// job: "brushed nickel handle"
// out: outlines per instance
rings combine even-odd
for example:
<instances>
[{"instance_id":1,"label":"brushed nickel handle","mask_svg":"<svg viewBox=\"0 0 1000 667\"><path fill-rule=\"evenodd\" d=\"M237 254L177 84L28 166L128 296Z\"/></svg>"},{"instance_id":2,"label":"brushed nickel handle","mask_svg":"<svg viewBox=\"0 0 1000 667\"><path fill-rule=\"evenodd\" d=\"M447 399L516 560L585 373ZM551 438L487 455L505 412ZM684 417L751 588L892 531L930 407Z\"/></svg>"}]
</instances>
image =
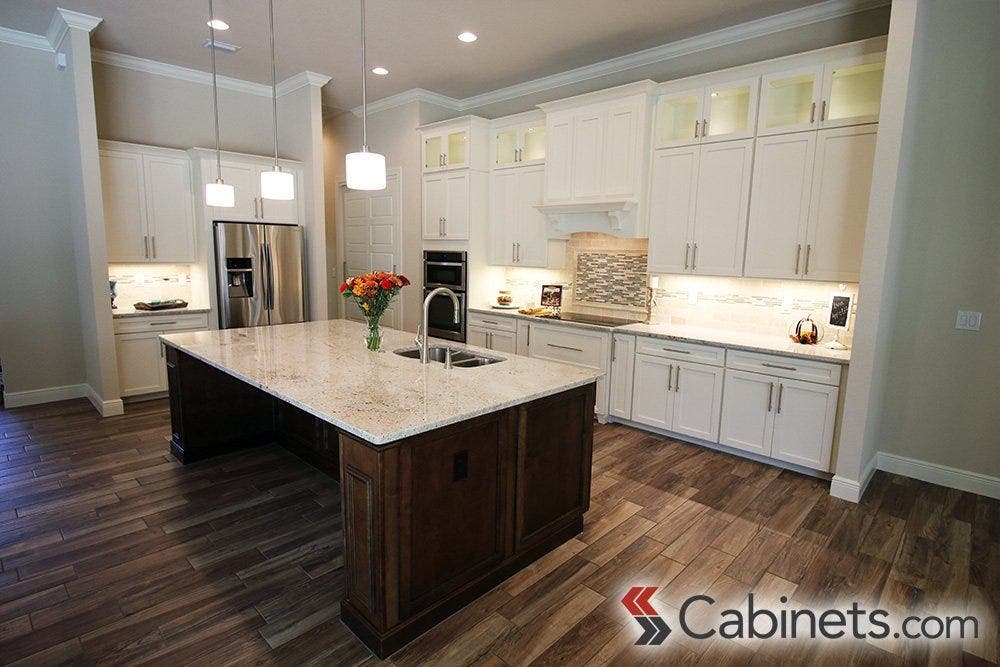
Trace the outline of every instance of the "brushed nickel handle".
<instances>
[{"instance_id":1,"label":"brushed nickel handle","mask_svg":"<svg viewBox=\"0 0 1000 667\"><path fill-rule=\"evenodd\" d=\"M613 336L611 343L611 361L614 362L616 361L616 340Z\"/></svg>"},{"instance_id":2,"label":"brushed nickel handle","mask_svg":"<svg viewBox=\"0 0 1000 667\"><path fill-rule=\"evenodd\" d=\"M492 350L493 348L493 332L487 332L488 340L488 348Z\"/></svg>"},{"instance_id":3,"label":"brushed nickel handle","mask_svg":"<svg viewBox=\"0 0 1000 667\"><path fill-rule=\"evenodd\" d=\"M143 239L144 247L144 256L149 259L148 237L144 235Z\"/></svg>"},{"instance_id":4,"label":"brushed nickel handle","mask_svg":"<svg viewBox=\"0 0 1000 667\"><path fill-rule=\"evenodd\" d=\"M697 120L695 121L694 138L698 138L699 134L699 121Z\"/></svg>"},{"instance_id":5,"label":"brushed nickel handle","mask_svg":"<svg viewBox=\"0 0 1000 667\"><path fill-rule=\"evenodd\" d=\"M260 218L263 219L265 218L263 203L263 198L262 196L259 200L260 214Z\"/></svg>"},{"instance_id":6,"label":"brushed nickel handle","mask_svg":"<svg viewBox=\"0 0 1000 667\"><path fill-rule=\"evenodd\" d=\"M554 348L567 350L579 352L583 352L582 349L569 346L560 345L551 343L547 343L548 346Z\"/></svg>"},{"instance_id":7,"label":"brushed nickel handle","mask_svg":"<svg viewBox=\"0 0 1000 667\"><path fill-rule=\"evenodd\" d=\"M801 249L801 244L796 245L796 252L795 265L794 272L797 276L799 272L800 261Z\"/></svg>"},{"instance_id":8,"label":"brushed nickel handle","mask_svg":"<svg viewBox=\"0 0 1000 667\"><path fill-rule=\"evenodd\" d=\"M702 124L702 134L701 132L703 139L708 133L709 123L708 119L703 119Z\"/></svg>"},{"instance_id":9,"label":"brushed nickel handle","mask_svg":"<svg viewBox=\"0 0 1000 667\"><path fill-rule=\"evenodd\" d=\"M806 254L803 275L808 275L809 271L810 258L811 252L811 244L807 244L806 249Z\"/></svg>"},{"instance_id":10,"label":"brushed nickel handle","mask_svg":"<svg viewBox=\"0 0 1000 667\"><path fill-rule=\"evenodd\" d=\"M517 243L515 244L516 248L516 260L519 264L521 260L520 255L520 245L521 244Z\"/></svg>"},{"instance_id":11,"label":"brushed nickel handle","mask_svg":"<svg viewBox=\"0 0 1000 667\"><path fill-rule=\"evenodd\" d=\"M481 322L482 322L486 324L498 325L498 322L489 320L482 319Z\"/></svg>"},{"instance_id":12,"label":"brushed nickel handle","mask_svg":"<svg viewBox=\"0 0 1000 667\"><path fill-rule=\"evenodd\" d=\"M686 244L685 254L685 258L684 269L688 270L689 266L689 262L688 259L690 251L690 243Z\"/></svg>"},{"instance_id":13,"label":"brushed nickel handle","mask_svg":"<svg viewBox=\"0 0 1000 667\"><path fill-rule=\"evenodd\" d=\"M766 367L779 369L791 371L797 371L796 367L787 366L776 364L772 364L767 362L763 362L762 365Z\"/></svg>"},{"instance_id":14,"label":"brushed nickel handle","mask_svg":"<svg viewBox=\"0 0 1000 667\"><path fill-rule=\"evenodd\" d=\"M661 348L665 351L677 353L682 354L691 354L691 351L672 349L674 348Z\"/></svg>"},{"instance_id":15,"label":"brushed nickel handle","mask_svg":"<svg viewBox=\"0 0 1000 667\"><path fill-rule=\"evenodd\" d=\"M442 220L443 224L443 231L442 236L447 236L447 218L443 216Z\"/></svg>"},{"instance_id":16,"label":"brushed nickel handle","mask_svg":"<svg viewBox=\"0 0 1000 667\"><path fill-rule=\"evenodd\" d=\"M147 324L150 326L156 326L171 325L179 323L176 321L166 321L164 322L152 322Z\"/></svg>"},{"instance_id":17,"label":"brushed nickel handle","mask_svg":"<svg viewBox=\"0 0 1000 667\"><path fill-rule=\"evenodd\" d=\"M448 165L448 156L447 154L443 154L442 158L443 162L443 165L446 166Z\"/></svg>"},{"instance_id":18,"label":"brushed nickel handle","mask_svg":"<svg viewBox=\"0 0 1000 667\"><path fill-rule=\"evenodd\" d=\"M828 101L824 100L822 102L820 120L825 122L826 118L827 102ZM780 402L779 400L779 404L780 406Z\"/></svg>"},{"instance_id":19,"label":"brushed nickel handle","mask_svg":"<svg viewBox=\"0 0 1000 667\"><path fill-rule=\"evenodd\" d=\"M512 263L516 262L516 243L512 243Z\"/></svg>"},{"instance_id":20,"label":"brushed nickel handle","mask_svg":"<svg viewBox=\"0 0 1000 667\"><path fill-rule=\"evenodd\" d=\"M680 382L681 368L682 368L679 364L677 367L677 371L674 386L674 391L679 393L680 386Z\"/></svg>"},{"instance_id":21,"label":"brushed nickel handle","mask_svg":"<svg viewBox=\"0 0 1000 667\"><path fill-rule=\"evenodd\" d=\"M814 101L811 106L810 119L810 124L814 123L815 119L816 104Z\"/></svg>"},{"instance_id":22,"label":"brushed nickel handle","mask_svg":"<svg viewBox=\"0 0 1000 667\"><path fill-rule=\"evenodd\" d=\"M768 401L767 412L771 412L772 408L772 399L773 393L774 383L769 383L769 388Z\"/></svg>"},{"instance_id":23,"label":"brushed nickel handle","mask_svg":"<svg viewBox=\"0 0 1000 667\"><path fill-rule=\"evenodd\" d=\"M673 366L672 364L668 366L668 392L672 390L672 384Z\"/></svg>"},{"instance_id":24,"label":"brushed nickel handle","mask_svg":"<svg viewBox=\"0 0 1000 667\"><path fill-rule=\"evenodd\" d=\"M698 245L697 243L694 243L692 249L692 254L691 269L692 271L696 270L697 253Z\"/></svg>"},{"instance_id":25,"label":"brushed nickel handle","mask_svg":"<svg viewBox=\"0 0 1000 667\"><path fill-rule=\"evenodd\" d=\"M782 402L783 384L778 383L778 387L777 406L776 410L777 414L781 413Z\"/></svg>"},{"instance_id":26,"label":"brushed nickel handle","mask_svg":"<svg viewBox=\"0 0 1000 667\"><path fill-rule=\"evenodd\" d=\"M155 235L154 235L150 237L151 239L152 257L155 258L157 257L156 248Z\"/></svg>"}]
</instances>

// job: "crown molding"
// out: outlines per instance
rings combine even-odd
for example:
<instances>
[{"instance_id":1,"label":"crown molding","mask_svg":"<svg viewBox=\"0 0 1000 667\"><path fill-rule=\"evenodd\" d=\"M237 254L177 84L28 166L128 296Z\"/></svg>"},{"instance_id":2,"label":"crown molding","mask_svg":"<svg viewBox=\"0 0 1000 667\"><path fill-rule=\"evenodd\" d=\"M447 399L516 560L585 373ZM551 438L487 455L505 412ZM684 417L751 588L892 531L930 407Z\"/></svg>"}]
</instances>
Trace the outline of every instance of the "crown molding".
<instances>
[{"instance_id":1,"label":"crown molding","mask_svg":"<svg viewBox=\"0 0 1000 667\"><path fill-rule=\"evenodd\" d=\"M309 86L321 87L327 84L331 79L331 77L310 71L303 71L276 84L276 95L280 97L304 87Z\"/></svg>"},{"instance_id":2,"label":"crown molding","mask_svg":"<svg viewBox=\"0 0 1000 667\"><path fill-rule=\"evenodd\" d=\"M420 88L413 88L391 96L378 100L367 105L369 114L376 113L399 107L414 102L425 102L458 112L463 111L462 101L457 99L453 98ZM358 106L351 110L354 115L360 117L362 113L362 107Z\"/></svg>"},{"instance_id":3,"label":"crown molding","mask_svg":"<svg viewBox=\"0 0 1000 667\"><path fill-rule=\"evenodd\" d=\"M208 86L212 85L212 73L119 53L95 49L91 52L93 61L108 65L186 81ZM223 76L217 76L218 88L221 88L266 97L271 97L271 86Z\"/></svg>"},{"instance_id":4,"label":"crown molding","mask_svg":"<svg viewBox=\"0 0 1000 667\"><path fill-rule=\"evenodd\" d=\"M45 36L20 31L0 26L0 43L4 43L47 52L54 52L54 48Z\"/></svg>"},{"instance_id":5,"label":"crown molding","mask_svg":"<svg viewBox=\"0 0 1000 667\"><path fill-rule=\"evenodd\" d=\"M58 48L70 29L80 29L89 33L102 22L102 18L62 8L56 8L45 35L53 49Z\"/></svg>"}]
</instances>

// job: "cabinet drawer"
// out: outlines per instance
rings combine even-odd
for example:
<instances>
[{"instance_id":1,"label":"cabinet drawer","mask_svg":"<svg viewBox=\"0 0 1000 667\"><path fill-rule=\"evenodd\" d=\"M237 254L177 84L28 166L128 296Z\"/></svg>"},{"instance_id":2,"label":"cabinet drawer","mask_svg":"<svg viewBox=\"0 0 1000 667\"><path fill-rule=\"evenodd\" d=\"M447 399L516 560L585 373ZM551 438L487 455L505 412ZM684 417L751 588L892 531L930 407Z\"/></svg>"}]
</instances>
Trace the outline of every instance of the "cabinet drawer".
<instances>
[{"instance_id":1,"label":"cabinet drawer","mask_svg":"<svg viewBox=\"0 0 1000 667\"><path fill-rule=\"evenodd\" d=\"M471 326L477 326L513 332L516 331L516 326L517 322L515 318L507 316L494 316L471 312L468 314L468 324Z\"/></svg>"},{"instance_id":2,"label":"cabinet drawer","mask_svg":"<svg viewBox=\"0 0 1000 667\"><path fill-rule=\"evenodd\" d=\"M724 366L726 351L722 348L698 344L656 338L637 336L636 341L636 353L669 358L681 361L686 361L717 366Z\"/></svg>"},{"instance_id":3,"label":"cabinet drawer","mask_svg":"<svg viewBox=\"0 0 1000 667\"><path fill-rule=\"evenodd\" d=\"M730 351L726 366L729 368L765 374L783 378L795 379L836 386L840 384L841 365L787 357L739 351Z\"/></svg>"},{"instance_id":4,"label":"cabinet drawer","mask_svg":"<svg viewBox=\"0 0 1000 667\"><path fill-rule=\"evenodd\" d=\"M610 334L589 331L567 330L564 326L557 329L536 325L532 325L531 353L532 357L554 360L605 370L605 350L610 346Z\"/></svg>"},{"instance_id":5,"label":"cabinet drawer","mask_svg":"<svg viewBox=\"0 0 1000 667\"><path fill-rule=\"evenodd\" d=\"M121 318L114 320L114 330L116 334L148 332L150 331L161 332L197 329L204 329L208 327L208 313L179 313L177 314L167 314Z\"/></svg>"}]
</instances>

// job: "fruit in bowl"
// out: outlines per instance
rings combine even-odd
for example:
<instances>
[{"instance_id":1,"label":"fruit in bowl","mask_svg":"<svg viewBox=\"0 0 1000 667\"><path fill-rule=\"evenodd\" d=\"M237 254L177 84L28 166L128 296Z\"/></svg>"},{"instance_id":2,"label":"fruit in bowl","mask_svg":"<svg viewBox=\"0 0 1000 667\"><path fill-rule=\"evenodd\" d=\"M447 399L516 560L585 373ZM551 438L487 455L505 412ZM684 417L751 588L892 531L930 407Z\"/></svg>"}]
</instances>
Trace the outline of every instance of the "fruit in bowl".
<instances>
[{"instance_id":1,"label":"fruit in bowl","mask_svg":"<svg viewBox=\"0 0 1000 667\"><path fill-rule=\"evenodd\" d=\"M499 305L510 305L513 300L510 290L501 290L498 295L496 300Z\"/></svg>"}]
</instances>

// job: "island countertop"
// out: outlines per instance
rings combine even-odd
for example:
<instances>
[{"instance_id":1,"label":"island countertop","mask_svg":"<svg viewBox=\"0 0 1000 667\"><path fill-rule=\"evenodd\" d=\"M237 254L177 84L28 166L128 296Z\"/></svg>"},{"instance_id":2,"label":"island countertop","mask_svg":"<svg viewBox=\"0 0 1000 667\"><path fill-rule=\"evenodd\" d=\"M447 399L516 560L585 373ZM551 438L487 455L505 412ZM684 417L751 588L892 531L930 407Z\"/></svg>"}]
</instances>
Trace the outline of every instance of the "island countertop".
<instances>
[{"instance_id":1,"label":"island countertop","mask_svg":"<svg viewBox=\"0 0 1000 667\"><path fill-rule=\"evenodd\" d=\"M256 387L376 446L597 381L604 373L595 370L434 340L432 344L468 347L488 356L505 357L503 362L477 367L445 370L443 364L434 362L424 365L417 360L393 354L393 350L414 346L413 334L384 329L383 352L373 354L364 348L365 325L341 319L253 328L187 332L160 336L164 343Z\"/></svg>"}]
</instances>

